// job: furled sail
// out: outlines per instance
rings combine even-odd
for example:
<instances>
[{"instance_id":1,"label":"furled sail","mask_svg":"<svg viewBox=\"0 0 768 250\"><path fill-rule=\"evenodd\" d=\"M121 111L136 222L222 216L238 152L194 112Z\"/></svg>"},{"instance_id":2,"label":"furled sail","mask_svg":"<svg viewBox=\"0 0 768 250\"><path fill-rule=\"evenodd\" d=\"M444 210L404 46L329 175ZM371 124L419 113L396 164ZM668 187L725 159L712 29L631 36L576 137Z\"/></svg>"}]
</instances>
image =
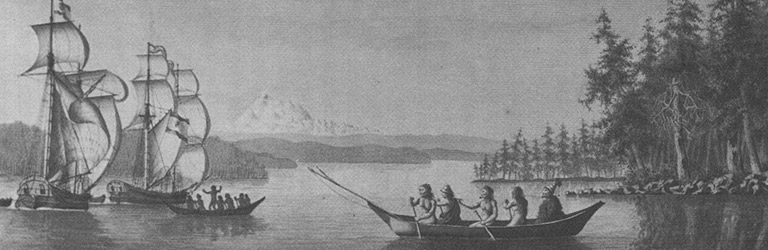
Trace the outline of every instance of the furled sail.
<instances>
[{"instance_id":1,"label":"furled sail","mask_svg":"<svg viewBox=\"0 0 768 250\"><path fill-rule=\"evenodd\" d=\"M76 26L71 22L59 22L55 23L38 24L32 26L38 38L39 44L39 50L38 55L33 65L22 74L26 74L42 67L46 67L48 62L47 58L50 51L54 56L54 65L65 71L75 71L85 67L89 57L90 50L88 42L84 36ZM53 37L52 52L51 50L50 35L53 30Z\"/></svg>"}]
</instances>

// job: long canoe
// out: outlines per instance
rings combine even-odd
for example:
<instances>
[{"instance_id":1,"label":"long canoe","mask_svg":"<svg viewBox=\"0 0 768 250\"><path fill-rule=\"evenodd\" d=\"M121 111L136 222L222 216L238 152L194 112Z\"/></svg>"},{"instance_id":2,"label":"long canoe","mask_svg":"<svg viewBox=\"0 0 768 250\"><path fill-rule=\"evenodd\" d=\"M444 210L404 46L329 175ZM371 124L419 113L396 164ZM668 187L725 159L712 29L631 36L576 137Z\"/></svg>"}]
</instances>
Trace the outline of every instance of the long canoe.
<instances>
[{"instance_id":1,"label":"long canoe","mask_svg":"<svg viewBox=\"0 0 768 250\"><path fill-rule=\"evenodd\" d=\"M262 197L262 198L254 202L247 206L229 210L200 210L177 207L173 205L166 203L166 207L167 206L175 213L181 215L189 215L212 216L228 216L245 215L249 215L258 205L264 201L266 197Z\"/></svg>"},{"instance_id":2,"label":"long canoe","mask_svg":"<svg viewBox=\"0 0 768 250\"><path fill-rule=\"evenodd\" d=\"M412 216L393 214L369 202L367 204L391 229L397 236L413 236L434 237L475 238L490 238L489 232L496 238L521 238L554 237L572 236L578 234L599 208L604 205L604 202L600 201L595 204L584 209L568 214L562 219L540 224L528 224L520 226L509 227L503 226L490 226L486 228L480 227L469 227L467 226L477 221L463 221L457 225L418 224L418 228ZM505 225L509 222L499 221L498 224ZM530 218L527 223L535 223Z\"/></svg>"}]
</instances>

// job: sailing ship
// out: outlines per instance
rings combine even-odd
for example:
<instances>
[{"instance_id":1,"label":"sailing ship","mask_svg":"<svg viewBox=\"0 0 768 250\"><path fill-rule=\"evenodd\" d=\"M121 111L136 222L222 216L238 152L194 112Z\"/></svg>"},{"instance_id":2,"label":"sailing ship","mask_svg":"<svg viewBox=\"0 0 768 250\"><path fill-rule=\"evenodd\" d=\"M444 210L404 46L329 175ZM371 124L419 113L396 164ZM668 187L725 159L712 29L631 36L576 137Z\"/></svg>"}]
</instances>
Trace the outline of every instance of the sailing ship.
<instances>
[{"instance_id":1,"label":"sailing ship","mask_svg":"<svg viewBox=\"0 0 768 250\"><path fill-rule=\"evenodd\" d=\"M136 91L136 95L140 101L137 113L130 125L126 127L126 132L140 137L133 168L133 184L115 179L106 186L110 201L119 203L123 202L145 204L180 204L184 202L189 192L196 190L208 178L209 162L203 145L208 135L210 127L210 120L206 106L199 97L199 82L192 69L179 69L178 65L168 59L165 48L148 43L146 54L137 55L141 66L140 72L132 81Z\"/></svg>"},{"instance_id":2,"label":"sailing ship","mask_svg":"<svg viewBox=\"0 0 768 250\"><path fill-rule=\"evenodd\" d=\"M35 167L34 173L21 181L17 193L16 208L45 208L87 210L91 190L98 182L110 166L121 141L122 127L116 103L124 101L128 95L128 88L124 81L114 74L106 70L84 70L90 55L89 43L79 27L74 24L70 14L71 8L62 2L59 3L59 10L54 12L54 2L51 0L50 22L31 26L39 40L39 52L33 65L20 75L34 78L45 76L45 87L39 114L43 139L42 158L39 170Z\"/></svg>"}]
</instances>

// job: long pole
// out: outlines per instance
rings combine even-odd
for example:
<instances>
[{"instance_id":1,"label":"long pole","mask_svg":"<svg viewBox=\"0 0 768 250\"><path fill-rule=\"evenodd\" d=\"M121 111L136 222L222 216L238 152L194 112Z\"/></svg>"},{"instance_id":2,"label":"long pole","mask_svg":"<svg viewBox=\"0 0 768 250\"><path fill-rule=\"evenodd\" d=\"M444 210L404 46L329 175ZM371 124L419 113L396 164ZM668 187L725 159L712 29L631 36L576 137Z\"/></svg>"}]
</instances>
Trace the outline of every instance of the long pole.
<instances>
[{"instance_id":1,"label":"long pole","mask_svg":"<svg viewBox=\"0 0 768 250\"><path fill-rule=\"evenodd\" d=\"M151 78L150 77L151 70L150 69L150 47L151 45L148 41L147 46L147 77L145 91L145 96L144 105L145 103L143 138L144 136L144 151L143 155L144 159L143 163L144 165L144 189L149 189L149 157L148 153L149 147L148 143L149 139L149 131L151 122L149 97L150 91L149 92L150 82Z\"/></svg>"},{"instance_id":2,"label":"long pole","mask_svg":"<svg viewBox=\"0 0 768 250\"><path fill-rule=\"evenodd\" d=\"M481 224L484 228L491 238L491 239L495 241L496 239L493 234L492 234L487 226L481 223ZM479 217L480 221L482 221L482 217L480 215L477 211L474 211L477 216Z\"/></svg>"},{"instance_id":3,"label":"long pole","mask_svg":"<svg viewBox=\"0 0 768 250\"><path fill-rule=\"evenodd\" d=\"M46 179L47 173L47 168L49 159L50 143L51 132L52 124L54 95L55 89L54 79L55 75L54 68L53 41L54 6L54 1L52 0L50 2L49 33L49 49L47 65L47 80L50 85L49 102L48 109L47 130L45 131L43 159L41 169L42 177Z\"/></svg>"},{"instance_id":4,"label":"long pole","mask_svg":"<svg viewBox=\"0 0 768 250\"><path fill-rule=\"evenodd\" d=\"M176 68L171 70L171 72L174 76L175 81L176 97L180 96L179 95L179 73L178 68L179 70L179 64L176 64ZM177 164L176 166L175 161L172 167L172 181L171 188L172 192L176 192L176 170Z\"/></svg>"},{"instance_id":5,"label":"long pole","mask_svg":"<svg viewBox=\"0 0 768 250\"><path fill-rule=\"evenodd\" d=\"M414 215L414 220L416 227L419 239L420 238L422 237L420 230L420 227L418 221L418 217L415 210L415 207L412 206L412 210Z\"/></svg>"}]
</instances>

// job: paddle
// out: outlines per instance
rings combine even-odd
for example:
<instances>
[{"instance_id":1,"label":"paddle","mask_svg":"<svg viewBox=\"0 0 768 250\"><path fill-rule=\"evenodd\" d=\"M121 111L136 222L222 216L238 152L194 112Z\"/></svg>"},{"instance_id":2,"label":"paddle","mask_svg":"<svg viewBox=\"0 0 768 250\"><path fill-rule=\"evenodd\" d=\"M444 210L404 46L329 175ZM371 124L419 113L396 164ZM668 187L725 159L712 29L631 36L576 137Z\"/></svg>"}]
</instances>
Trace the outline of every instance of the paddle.
<instances>
[{"instance_id":1,"label":"paddle","mask_svg":"<svg viewBox=\"0 0 768 250\"><path fill-rule=\"evenodd\" d=\"M415 207L412 206L412 210L414 215L414 222L415 222L418 235L419 238L423 237L421 235L419 224L417 218L418 218L415 210Z\"/></svg>"},{"instance_id":2,"label":"paddle","mask_svg":"<svg viewBox=\"0 0 768 250\"><path fill-rule=\"evenodd\" d=\"M481 223L485 229L487 233L488 233L491 238L491 239L495 241L496 239L492 233L490 231L486 225L484 225ZM482 218L477 211L474 211L476 215L477 215L480 220L481 222L482 220Z\"/></svg>"}]
</instances>

